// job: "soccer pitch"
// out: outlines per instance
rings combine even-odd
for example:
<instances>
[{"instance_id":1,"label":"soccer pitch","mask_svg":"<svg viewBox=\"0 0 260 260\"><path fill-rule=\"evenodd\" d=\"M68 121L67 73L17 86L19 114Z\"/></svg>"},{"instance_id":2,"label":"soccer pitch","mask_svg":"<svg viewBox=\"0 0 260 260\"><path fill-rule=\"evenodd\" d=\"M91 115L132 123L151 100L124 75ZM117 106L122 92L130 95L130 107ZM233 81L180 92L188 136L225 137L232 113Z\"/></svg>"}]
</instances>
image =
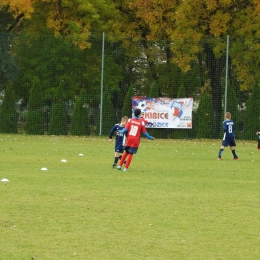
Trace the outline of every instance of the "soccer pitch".
<instances>
[{"instance_id":1,"label":"soccer pitch","mask_svg":"<svg viewBox=\"0 0 260 260\"><path fill-rule=\"evenodd\" d=\"M259 259L260 238L259 173L260 151L256 150L257 142L237 141L237 151L240 161L233 161L230 149L225 149L221 161L216 161L221 140L157 140L152 141L142 138L139 152L135 155L127 173L112 168L114 153L114 144L104 137L73 137L53 136L1 135L1 162L0 179L7 178L10 182L6 184L0 182L0 259L7 260L45 259L60 260L76 259L80 260L91 259L131 260L152 259L235 259ZM43 166L49 170L42 171ZM60 162L63 158L68 162Z\"/></svg>"}]
</instances>

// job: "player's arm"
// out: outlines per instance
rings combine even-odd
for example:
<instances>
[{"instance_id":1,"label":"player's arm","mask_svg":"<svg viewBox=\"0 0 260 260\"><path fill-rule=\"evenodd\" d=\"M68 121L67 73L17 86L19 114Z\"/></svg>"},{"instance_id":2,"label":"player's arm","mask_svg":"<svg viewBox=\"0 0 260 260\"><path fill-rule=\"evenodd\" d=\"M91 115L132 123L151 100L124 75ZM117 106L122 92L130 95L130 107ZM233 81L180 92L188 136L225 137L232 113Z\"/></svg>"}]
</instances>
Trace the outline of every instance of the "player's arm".
<instances>
[{"instance_id":1,"label":"player's arm","mask_svg":"<svg viewBox=\"0 0 260 260\"><path fill-rule=\"evenodd\" d=\"M116 125L110 130L109 137L109 141L112 141L112 137L116 129Z\"/></svg>"},{"instance_id":2,"label":"player's arm","mask_svg":"<svg viewBox=\"0 0 260 260\"><path fill-rule=\"evenodd\" d=\"M129 129L123 128L120 132L120 134L125 134L128 130Z\"/></svg>"},{"instance_id":3,"label":"player's arm","mask_svg":"<svg viewBox=\"0 0 260 260\"><path fill-rule=\"evenodd\" d=\"M227 130L227 126L225 122L223 122L223 129L225 133Z\"/></svg>"},{"instance_id":4,"label":"player's arm","mask_svg":"<svg viewBox=\"0 0 260 260\"><path fill-rule=\"evenodd\" d=\"M145 137L151 140L154 140L155 138L151 136L146 132L143 133Z\"/></svg>"},{"instance_id":5,"label":"player's arm","mask_svg":"<svg viewBox=\"0 0 260 260\"><path fill-rule=\"evenodd\" d=\"M128 128L129 128L129 123L126 124L126 126L120 131L120 134L124 134L128 132ZM129 121L128 121L129 122Z\"/></svg>"},{"instance_id":6,"label":"player's arm","mask_svg":"<svg viewBox=\"0 0 260 260\"><path fill-rule=\"evenodd\" d=\"M154 124L148 121L149 120L144 119L145 124L148 125L152 125Z\"/></svg>"},{"instance_id":7,"label":"player's arm","mask_svg":"<svg viewBox=\"0 0 260 260\"><path fill-rule=\"evenodd\" d=\"M148 134L146 129L145 124L146 123L142 122L142 126L141 131L145 137L151 140L152 140L156 139Z\"/></svg>"}]
</instances>

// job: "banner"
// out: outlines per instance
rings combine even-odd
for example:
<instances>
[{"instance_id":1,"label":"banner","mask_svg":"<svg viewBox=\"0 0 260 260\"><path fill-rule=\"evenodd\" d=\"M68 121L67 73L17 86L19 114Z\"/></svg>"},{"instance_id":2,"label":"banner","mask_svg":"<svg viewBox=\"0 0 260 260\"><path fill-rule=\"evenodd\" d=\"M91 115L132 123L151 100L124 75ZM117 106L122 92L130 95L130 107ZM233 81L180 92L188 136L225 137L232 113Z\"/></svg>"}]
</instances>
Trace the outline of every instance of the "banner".
<instances>
[{"instance_id":1,"label":"banner","mask_svg":"<svg viewBox=\"0 0 260 260\"><path fill-rule=\"evenodd\" d=\"M188 129L192 129L192 116L193 98L178 98L174 99L170 98L150 98L134 96L132 99L132 115L134 110L138 108L144 113L144 119L153 124L151 125L146 125L146 127L159 128L171 128Z\"/></svg>"}]
</instances>

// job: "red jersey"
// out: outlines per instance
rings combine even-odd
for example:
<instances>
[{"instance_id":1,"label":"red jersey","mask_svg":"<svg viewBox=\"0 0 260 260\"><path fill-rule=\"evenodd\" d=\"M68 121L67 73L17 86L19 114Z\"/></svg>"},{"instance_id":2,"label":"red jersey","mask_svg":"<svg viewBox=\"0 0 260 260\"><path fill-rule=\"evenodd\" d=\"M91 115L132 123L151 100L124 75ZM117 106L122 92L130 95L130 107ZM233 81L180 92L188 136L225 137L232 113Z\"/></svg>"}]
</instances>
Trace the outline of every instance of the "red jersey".
<instances>
[{"instance_id":1,"label":"red jersey","mask_svg":"<svg viewBox=\"0 0 260 260\"><path fill-rule=\"evenodd\" d=\"M150 122L143 118L140 119L143 120L146 126L147 125L150 124L148 123Z\"/></svg>"},{"instance_id":2,"label":"red jersey","mask_svg":"<svg viewBox=\"0 0 260 260\"><path fill-rule=\"evenodd\" d=\"M141 134L146 132L146 128L145 125L144 120L141 119L131 118L128 122L125 127L128 131L127 133L127 137L126 146L135 147L139 147Z\"/></svg>"}]
</instances>

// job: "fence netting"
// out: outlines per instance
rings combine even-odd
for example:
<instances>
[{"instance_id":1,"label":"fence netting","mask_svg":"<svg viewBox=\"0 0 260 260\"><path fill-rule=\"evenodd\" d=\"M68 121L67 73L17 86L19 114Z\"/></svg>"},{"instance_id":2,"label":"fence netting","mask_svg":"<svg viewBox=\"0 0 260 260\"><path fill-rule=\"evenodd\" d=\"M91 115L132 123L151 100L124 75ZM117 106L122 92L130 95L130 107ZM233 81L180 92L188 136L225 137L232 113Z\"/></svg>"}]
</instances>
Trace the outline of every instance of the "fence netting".
<instances>
[{"instance_id":1,"label":"fence netting","mask_svg":"<svg viewBox=\"0 0 260 260\"><path fill-rule=\"evenodd\" d=\"M81 49L61 37L55 37L51 35L26 35L20 36L4 33L0 33L0 133L44 134L57 135L100 135L108 136L110 130L114 124L120 122L122 116L131 117L131 97L136 96L150 97L187 98L193 98L192 121L192 129L149 128L147 132L158 138L180 138L184 139L203 138L222 138L222 123L224 119L224 112L229 110L236 125L236 139L252 140L256 138L255 132L259 130L260 107L259 66L252 47L258 44L258 40L245 41L241 39L230 38L230 46L227 64L226 38L200 40L200 42L189 42L187 46L192 45L198 46L196 53L191 55L184 47L185 43L172 42L166 41L136 42L132 39L110 40L109 35L105 37L104 51L102 55L102 35L91 35L88 40L91 44L91 48ZM216 46L222 46L219 51ZM104 62L102 68L102 57Z\"/></svg>"}]
</instances>

